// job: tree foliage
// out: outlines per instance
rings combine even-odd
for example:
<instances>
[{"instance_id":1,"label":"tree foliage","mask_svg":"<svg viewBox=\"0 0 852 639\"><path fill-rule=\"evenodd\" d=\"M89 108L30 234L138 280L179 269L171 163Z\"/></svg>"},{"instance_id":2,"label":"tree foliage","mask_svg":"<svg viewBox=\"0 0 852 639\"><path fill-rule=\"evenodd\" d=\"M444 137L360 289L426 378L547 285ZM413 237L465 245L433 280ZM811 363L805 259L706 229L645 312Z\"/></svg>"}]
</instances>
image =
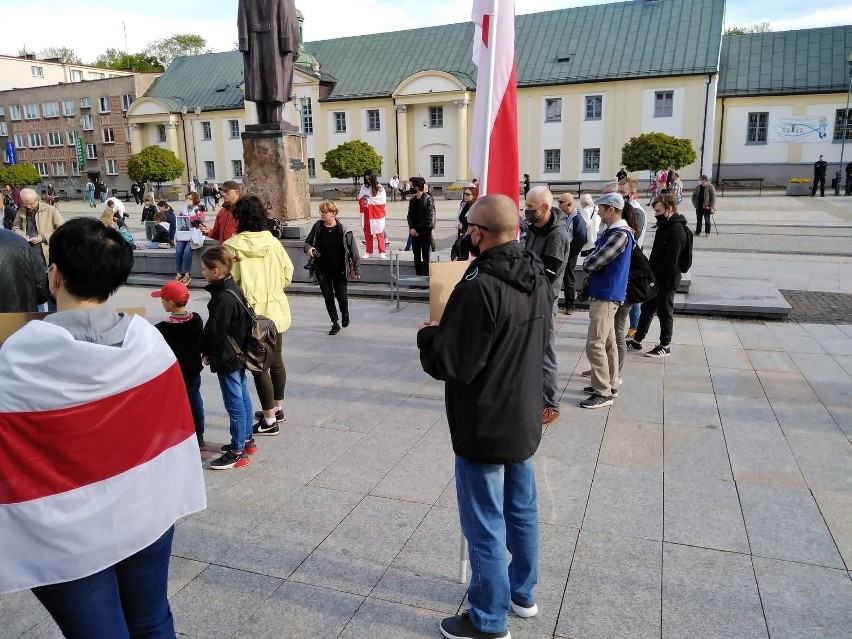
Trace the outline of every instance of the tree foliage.
<instances>
[{"instance_id":1,"label":"tree foliage","mask_svg":"<svg viewBox=\"0 0 852 639\"><path fill-rule=\"evenodd\" d=\"M149 44L143 53L148 56L154 57L161 62L167 68L176 57L181 56L197 55L211 52L211 50L207 45L206 39L199 35L193 34L176 34L166 38L157 40Z\"/></svg>"},{"instance_id":2,"label":"tree foliage","mask_svg":"<svg viewBox=\"0 0 852 639\"><path fill-rule=\"evenodd\" d=\"M156 57L143 52L131 54L115 49L108 49L96 59L94 64L99 67L140 72L163 72L164 66Z\"/></svg>"},{"instance_id":3,"label":"tree foliage","mask_svg":"<svg viewBox=\"0 0 852 639\"><path fill-rule=\"evenodd\" d=\"M178 179L183 173L185 166L173 152L156 145L146 147L138 153L129 156L127 165L128 175L133 181L152 182L156 183L158 193L162 183Z\"/></svg>"},{"instance_id":4,"label":"tree foliage","mask_svg":"<svg viewBox=\"0 0 852 639\"><path fill-rule=\"evenodd\" d=\"M43 180L34 166L26 164L15 164L0 169L0 184L15 187L25 187L35 185Z\"/></svg>"},{"instance_id":5,"label":"tree foliage","mask_svg":"<svg viewBox=\"0 0 852 639\"><path fill-rule=\"evenodd\" d=\"M730 27L725 29L724 34L727 35L741 35L772 32L772 29L770 23L766 21L758 23L745 27Z\"/></svg>"},{"instance_id":6,"label":"tree foliage","mask_svg":"<svg viewBox=\"0 0 852 639\"><path fill-rule=\"evenodd\" d=\"M371 145L358 139L342 144L327 152L324 159L321 163L322 168L334 178L341 179L351 178L355 187L366 170L370 169L377 173L381 170L382 159Z\"/></svg>"},{"instance_id":7,"label":"tree foliage","mask_svg":"<svg viewBox=\"0 0 852 639\"><path fill-rule=\"evenodd\" d=\"M696 153L690 140L686 138L677 138L661 133L654 132L632 137L622 148L622 163L630 172L647 170L655 173L670 166L674 166L677 170L692 163L696 160Z\"/></svg>"},{"instance_id":8,"label":"tree foliage","mask_svg":"<svg viewBox=\"0 0 852 639\"><path fill-rule=\"evenodd\" d=\"M82 64L81 60L72 48L65 47L48 47L41 50L37 55L38 59L43 60L56 58L65 63L74 64Z\"/></svg>"}]
</instances>

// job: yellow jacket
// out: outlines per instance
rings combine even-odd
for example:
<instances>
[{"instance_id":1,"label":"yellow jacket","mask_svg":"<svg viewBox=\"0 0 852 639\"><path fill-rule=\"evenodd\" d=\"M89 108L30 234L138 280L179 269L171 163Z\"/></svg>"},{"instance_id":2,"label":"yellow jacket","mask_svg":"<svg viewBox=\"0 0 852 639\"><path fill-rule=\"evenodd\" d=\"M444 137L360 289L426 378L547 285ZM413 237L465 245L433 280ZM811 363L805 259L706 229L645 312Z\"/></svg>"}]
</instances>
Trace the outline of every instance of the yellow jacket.
<instances>
[{"instance_id":1,"label":"yellow jacket","mask_svg":"<svg viewBox=\"0 0 852 639\"><path fill-rule=\"evenodd\" d=\"M64 221L56 208L43 202L39 201L39 205L38 209L34 214L36 227L43 240L40 245L45 259L45 263L49 263L49 242L53 233ZM12 230L23 237L27 239L27 216L25 207L21 206L18 211L13 224Z\"/></svg>"},{"instance_id":2,"label":"yellow jacket","mask_svg":"<svg viewBox=\"0 0 852 639\"><path fill-rule=\"evenodd\" d=\"M290 285L294 272L294 267L292 262L280 241L267 231L250 232L246 231L233 236L224 242L224 246L241 260L234 263L231 274L243 292L248 303L256 313L273 320L279 332L287 331L291 323L291 315L288 300L283 290Z\"/></svg>"}]
</instances>

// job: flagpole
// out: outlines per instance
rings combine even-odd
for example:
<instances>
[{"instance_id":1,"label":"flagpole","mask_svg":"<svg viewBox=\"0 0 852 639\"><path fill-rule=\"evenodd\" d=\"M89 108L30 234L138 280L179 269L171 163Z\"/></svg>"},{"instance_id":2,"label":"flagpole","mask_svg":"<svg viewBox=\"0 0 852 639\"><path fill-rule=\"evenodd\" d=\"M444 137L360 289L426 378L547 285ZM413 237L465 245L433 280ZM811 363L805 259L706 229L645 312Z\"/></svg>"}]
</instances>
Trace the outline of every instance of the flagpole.
<instances>
[{"instance_id":1,"label":"flagpole","mask_svg":"<svg viewBox=\"0 0 852 639\"><path fill-rule=\"evenodd\" d=\"M487 40L488 68L486 91L481 93L487 96L486 111L486 122L492 124L494 104L492 97L494 82L496 44L495 40L497 19L499 10L498 3L494 3L493 14L489 15ZM490 124L488 130L489 135L485 141L483 171L483 175L479 176L480 188L480 195L488 195L488 171L490 160L490 135L492 131ZM480 89L478 81L476 94L480 96Z\"/></svg>"}]
</instances>

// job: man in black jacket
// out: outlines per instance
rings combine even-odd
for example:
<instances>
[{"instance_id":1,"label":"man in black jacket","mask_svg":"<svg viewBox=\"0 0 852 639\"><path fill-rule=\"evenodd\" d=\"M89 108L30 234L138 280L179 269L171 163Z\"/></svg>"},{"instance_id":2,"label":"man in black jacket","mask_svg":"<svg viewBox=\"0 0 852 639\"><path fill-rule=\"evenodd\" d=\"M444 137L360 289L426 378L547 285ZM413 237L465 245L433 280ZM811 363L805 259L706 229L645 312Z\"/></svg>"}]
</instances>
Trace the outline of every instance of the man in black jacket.
<instances>
[{"instance_id":1,"label":"man in black jacket","mask_svg":"<svg viewBox=\"0 0 852 639\"><path fill-rule=\"evenodd\" d=\"M417 336L423 370L444 383L447 415L456 462L456 482L461 528L468 542L471 568L470 611L441 621L443 636L474 639L509 637L507 627L509 607L522 618L538 614L533 592L537 579L539 533L535 481L532 459L542 437L541 400L543 357L554 295L541 261L515 241L518 219L514 201L503 195L488 195L479 200L468 213L468 230L472 255L478 255L450 296L440 324L423 322ZM512 554L511 564L506 564L506 549Z\"/></svg>"},{"instance_id":2,"label":"man in black jacket","mask_svg":"<svg viewBox=\"0 0 852 639\"><path fill-rule=\"evenodd\" d=\"M628 341L628 350L641 350L641 343L648 331L654 314L658 315L660 326L660 343L645 355L656 358L669 356L673 327L674 296L681 276L678 266L679 257L687 245L689 231L685 217L677 212L677 204L674 196L667 194L657 199L653 204L657 227L649 262L656 281L657 296L642 304L639 322L634 338Z\"/></svg>"},{"instance_id":3,"label":"man in black jacket","mask_svg":"<svg viewBox=\"0 0 852 639\"><path fill-rule=\"evenodd\" d=\"M25 239L8 230L0 229L0 312L6 313L15 312L33 312L37 310L37 306L48 301L47 280L44 264L34 258L31 246Z\"/></svg>"},{"instance_id":4,"label":"man in black jacket","mask_svg":"<svg viewBox=\"0 0 852 639\"><path fill-rule=\"evenodd\" d=\"M817 187L819 185L821 197L825 196L824 190L825 188L825 178L828 165L821 154L818 161L814 163L814 176L811 196L814 197L816 193Z\"/></svg>"},{"instance_id":5,"label":"man in black jacket","mask_svg":"<svg viewBox=\"0 0 852 639\"><path fill-rule=\"evenodd\" d=\"M432 231L434 227L435 217L434 199L426 190L424 177L411 177L410 182L414 191L409 203L407 219L412 243L415 271L417 275L429 275L430 252L432 240Z\"/></svg>"}]
</instances>

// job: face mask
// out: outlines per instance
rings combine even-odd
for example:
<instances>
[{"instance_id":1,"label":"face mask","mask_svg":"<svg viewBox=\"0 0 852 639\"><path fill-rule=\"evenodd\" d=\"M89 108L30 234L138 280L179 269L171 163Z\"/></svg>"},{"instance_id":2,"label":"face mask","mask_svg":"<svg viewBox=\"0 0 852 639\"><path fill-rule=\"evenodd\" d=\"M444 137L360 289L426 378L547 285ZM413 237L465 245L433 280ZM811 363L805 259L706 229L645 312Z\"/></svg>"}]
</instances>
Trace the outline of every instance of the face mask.
<instances>
[{"instance_id":1,"label":"face mask","mask_svg":"<svg viewBox=\"0 0 852 639\"><path fill-rule=\"evenodd\" d=\"M663 221L666 219L665 214L655 214L655 219L656 219L658 223Z\"/></svg>"},{"instance_id":2,"label":"face mask","mask_svg":"<svg viewBox=\"0 0 852 639\"><path fill-rule=\"evenodd\" d=\"M542 219L540 215L537 215L537 209L535 210L524 209L524 214L526 222L530 225L535 225Z\"/></svg>"}]
</instances>

